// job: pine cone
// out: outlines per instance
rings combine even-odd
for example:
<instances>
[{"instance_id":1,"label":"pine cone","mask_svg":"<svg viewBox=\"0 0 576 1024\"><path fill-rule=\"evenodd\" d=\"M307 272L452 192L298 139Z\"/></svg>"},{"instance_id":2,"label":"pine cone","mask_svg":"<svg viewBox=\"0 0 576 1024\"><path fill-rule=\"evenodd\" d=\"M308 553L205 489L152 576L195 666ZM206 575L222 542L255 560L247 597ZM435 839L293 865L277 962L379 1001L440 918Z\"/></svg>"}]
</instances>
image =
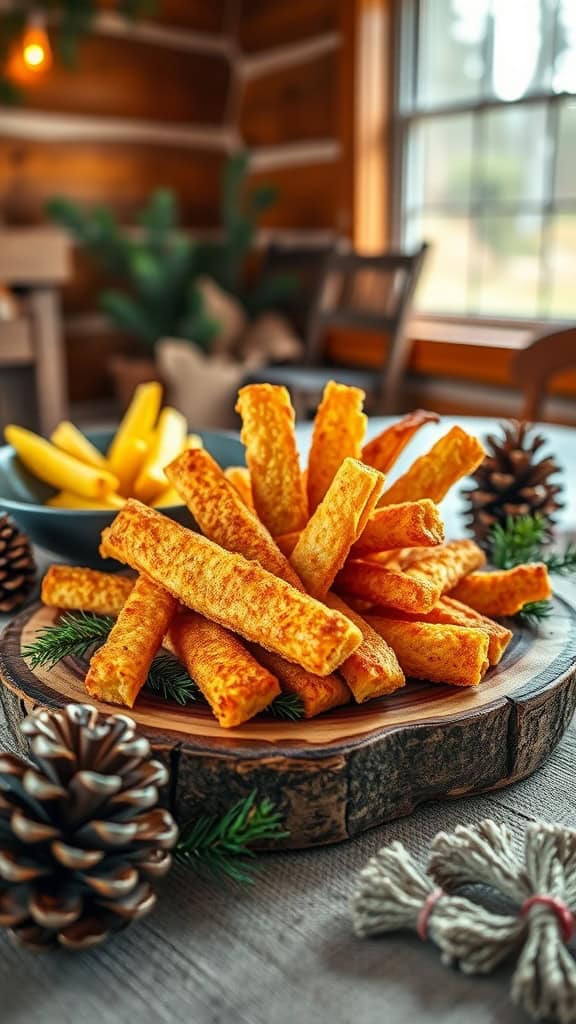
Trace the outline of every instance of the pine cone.
<instances>
[{"instance_id":1,"label":"pine cone","mask_svg":"<svg viewBox=\"0 0 576 1024\"><path fill-rule=\"evenodd\" d=\"M553 457L549 456L538 461L537 454L547 440L541 435L533 435L531 425L513 420L501 425L503 437L491 435L486 440L487 456L472 476L476 483L476 487L465 492L469 505L469 523L478 542L484 547L488 546L488 538L494 523L505 524L507 517L539 514L546 521L548 537L551 533L554 523L554 512L563 506L556 498L563 488L550 482L550 478L560 471Z\"/></svg>"},{"instance_id":2,"label":"pine cone","mask_svg":"<svg viewBox=\"0 0 576 1024\"><path fill-rule=\"evenodd\" d=\"M22 605L34 585L36 569L30 543L26 535L20 531L14 522L6 515L0 515L0 613L10 613Z\"/></svg>"},{"instance_id":3,"label":"pine cone","mask_svg":"<svg viewBox=\"0 0 576 1024\"><path fill-rule=\"evenodd\" d=\"M136 734L133 720L120 714L101 719L94 707L72 704L62 711L37 710L22 723L22 730L29 739L32 752L32 765L12 754L0 756L0 925L7 927L16 941L37 952L58 945L75 950L87 949L150 911L156 899L148 880L164 875L172 865L169 851L175 844L178 830L170 813L158 806L158 786L165 784L169 775L162 763L150 759L149 741Z\"/></svg>"}]
</instances>

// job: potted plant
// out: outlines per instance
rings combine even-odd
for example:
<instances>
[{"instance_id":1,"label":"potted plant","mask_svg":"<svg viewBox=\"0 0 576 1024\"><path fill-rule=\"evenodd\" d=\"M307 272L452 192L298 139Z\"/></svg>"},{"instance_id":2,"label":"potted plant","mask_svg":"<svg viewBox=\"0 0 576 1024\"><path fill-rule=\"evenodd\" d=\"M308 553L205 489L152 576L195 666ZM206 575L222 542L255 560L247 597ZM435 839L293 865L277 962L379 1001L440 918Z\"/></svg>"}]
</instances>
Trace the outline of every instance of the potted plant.
<instances>
[{"instance_id":1,"label":"potted plant","mask_svg":"<svg viewBox=\"0 0 576 1024\"><path fill-rule=\"evenodd\" d=\"M126 405L137 383L157 376L154 354L156 343L166 337L186 340L207 354L223 335L240 331L247 317L268 308L292 286L284 277L262 275L254 287L245 284L246 261L254 240L260 215L276 200L275 190L267 186L247 188L248 153L238 152L230 157L224 168L221 199L221 237L212 242L195 241L182 230L176 198L170 190L160 189L154 192L138 216L135 230L121 227L110 210L102 206L86 213L76 204L62 197L51 198L46 205L49 216L66 229L118 286L101 292L98 304L114 326L138 341L142 355L136 359L118 355L111 358L109 366L120 402Z\"/></svg>"}]
</instances>

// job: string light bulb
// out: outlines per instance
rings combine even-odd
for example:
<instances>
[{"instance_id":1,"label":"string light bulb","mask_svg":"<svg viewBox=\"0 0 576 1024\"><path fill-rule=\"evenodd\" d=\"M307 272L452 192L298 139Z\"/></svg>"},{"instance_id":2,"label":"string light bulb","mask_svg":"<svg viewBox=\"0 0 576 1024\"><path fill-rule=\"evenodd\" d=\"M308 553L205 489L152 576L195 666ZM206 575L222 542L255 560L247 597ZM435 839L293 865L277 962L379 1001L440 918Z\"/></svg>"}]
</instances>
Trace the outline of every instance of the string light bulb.
<instances>
[{"instance_id":1,"label":"string light bulb","mask_svg":"<svg viewBox=\"0 0 576 1024\"><path fill-rule=\"evenodd\" d=\"M26 83L46 73L52 65L52 52L46 26L44 13L38 11L33 11L28 18L24 33L14 48L8 66L8 74L12 80L21 83Z\"/></svg>"}]
</instances>

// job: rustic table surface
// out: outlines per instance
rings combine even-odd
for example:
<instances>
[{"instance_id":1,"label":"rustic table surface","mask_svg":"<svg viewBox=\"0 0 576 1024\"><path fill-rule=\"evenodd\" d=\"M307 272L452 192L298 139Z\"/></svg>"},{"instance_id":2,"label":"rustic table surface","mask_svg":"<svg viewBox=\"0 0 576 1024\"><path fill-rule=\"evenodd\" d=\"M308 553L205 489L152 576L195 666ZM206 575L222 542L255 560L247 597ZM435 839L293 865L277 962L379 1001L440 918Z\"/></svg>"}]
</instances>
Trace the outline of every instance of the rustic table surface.
<instances>
[{"instance_id":1,"label":"rustic table surface","mask_svg":"<svg viewBox=\"0 0 576 1024\"><path fill-rule=\"evenodd\" d=\"M494 794L421 806L414 814L340 846L261 857L256 884L244 887L201 879L179 864L159 885L159 902L153 914L98 950L81 955L51 954L36 957L19 950L0 934L0 1023L5 1024L224 1024L352 1024L419 1024L426 1021L448 1024L517 1024L528 1019L511 1005L508 995L508 969L484 979L469 978L441 966L436 950L402 934L374 941L357 940L352 932L348 906L358 871L380 846L398 839L424 860L431 838L439 830L489 817L506 824L520 837L529 821L538 818L576 828L576 790L574 786L576 735L573 724L554 753L533 777ZM576 432L545 427L552 446L572 483L576 469ZM450 533L458 532L458 503L452 502L445 511ZM562 580L556 589L576 604L576 584ZM576 525L573 508L562 515L561 526L571 534ZM0 717L0 749L10 748L10 739ZM424 449L437 431L434 427L418 444ZM483 434L487 422L469 422ZM50 558L39 552L41 569ZM379 428L373 420L371 434Z\"/></svg>"}]
</instances>

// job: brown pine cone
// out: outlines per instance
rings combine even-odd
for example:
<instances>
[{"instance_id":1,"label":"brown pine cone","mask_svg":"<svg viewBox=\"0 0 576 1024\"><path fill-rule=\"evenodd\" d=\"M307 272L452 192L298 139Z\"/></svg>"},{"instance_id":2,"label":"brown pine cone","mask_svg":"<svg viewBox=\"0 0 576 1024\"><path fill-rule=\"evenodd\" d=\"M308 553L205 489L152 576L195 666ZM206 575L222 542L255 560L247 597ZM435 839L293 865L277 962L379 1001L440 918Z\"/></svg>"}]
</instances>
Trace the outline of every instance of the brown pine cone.
<instances>
[{"instance_id":1,"label":"brown pine cone","mask_svg":"<svg viewBox=\"0 0 576 1024\"><path fill-rule=\"evenodd\" d=\"M561 471L552 455L540 458L539 451L547 443L544 437L533 433L533 428L524 422L514 420L501 425L502 436L492 435L486 439L487 456L472 475L475 485L463 494L468 502L469 523L479 544L489 547L489 535L495 523L504 525L509 516L515 517L539 514L544 519L549 536L554 524L554 513L562 506L558 499L562 487L549 479Z\"/></svg>"},{"instance_id":2,"label":"brown pine cone","mask_svg":"<svg viewBox=\"0 0 576 1024\"><path fill-rule=\"evenodd\" d=\"M160 762L150 759L149 741L136 734L134 722L123 714L100 718L95 709L85 705L71 705L61 711L37 710L25 720L21 728L30 741L33 766L13 754L0 756L0 923L22 945L37 951L58 945L75 950L87 949L150 911L156 901L149 880L165 874L171 866L170 851L177 839L177 827L170 813L158 806L158 788L167 782L168 772Z\"/></svg>"},{"instance_id":3,"label":"brown pine cone","mask_svg":"<svg viewBox=\"0 0 576 1024\"><path fill-rule=\"evenodd\" d=\"M6 514L0 516L0 613L9 613L15 610L23 604L33 587L36 575L36 567L30 543L27 537Z\"/></svg>"}]
</instances>

